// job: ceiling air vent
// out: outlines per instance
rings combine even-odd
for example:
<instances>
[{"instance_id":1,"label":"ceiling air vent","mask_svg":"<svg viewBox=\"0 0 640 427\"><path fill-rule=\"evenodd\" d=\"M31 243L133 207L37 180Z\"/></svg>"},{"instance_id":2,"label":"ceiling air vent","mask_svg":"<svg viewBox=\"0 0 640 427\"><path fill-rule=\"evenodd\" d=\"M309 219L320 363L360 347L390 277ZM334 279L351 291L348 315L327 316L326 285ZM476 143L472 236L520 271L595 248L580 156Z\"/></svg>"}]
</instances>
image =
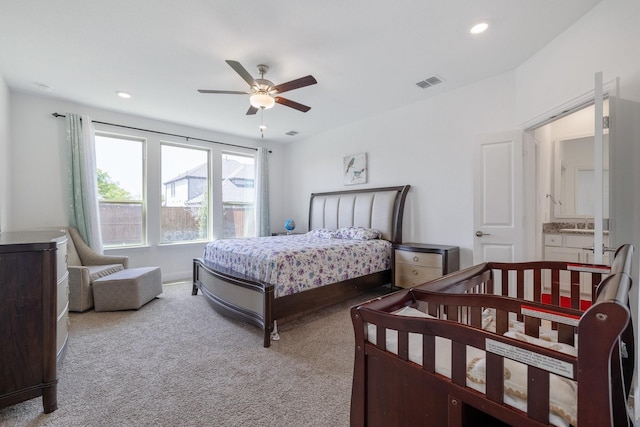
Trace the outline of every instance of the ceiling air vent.
<instances>
[{"instance_id":1,"label":"ceiling air vent","mask_svg":"<svg viewBox=\"0 0 640 427\"><path fill-rule=\"evenodd\" d=\"M415 84L418 86L423 89L427 88L440 83L444 80L437 76L433 76L417 83Z\"/></svg>"},{"instance_id":2,"label":"ceiling air vent","mask_svg":"<svg viewBox=\"0 0 640 427\"><path fill-rule=\"evenodd\" d=\"M297 135L299 132L292 130L288 132L287 131L286 135L293 136Z\"/></svg>"}]
</instances>

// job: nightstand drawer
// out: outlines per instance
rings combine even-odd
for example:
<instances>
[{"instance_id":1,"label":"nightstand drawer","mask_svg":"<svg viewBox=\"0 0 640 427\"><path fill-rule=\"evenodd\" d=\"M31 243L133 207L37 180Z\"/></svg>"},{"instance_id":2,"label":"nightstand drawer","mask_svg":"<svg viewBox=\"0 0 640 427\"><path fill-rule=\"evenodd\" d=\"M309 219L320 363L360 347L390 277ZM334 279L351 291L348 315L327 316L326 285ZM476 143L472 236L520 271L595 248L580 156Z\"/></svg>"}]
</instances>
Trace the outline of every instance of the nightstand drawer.
<instances>
[{"instance_id":1,"label":"nightstand drawer","mask_svg":"<svg viewBox=\"0 0 640 427\"><path fill-rule=\"evenodd\" d=\"M400 262L396 262L395 277L395 285L401 287L411 287L422 283L427 282L442 276L442 271L441 267L424 267Z\"/></svg>"},{"instance_id":2,"label":"nightstand drawer","mask_svg":"<svg viewBox=\"0 0 640 427\"><path fill-rule=\"evenodd\" d=\"M394 243L393 258L394 262L393 269L393 286L406 288L415 286L438 278L445 274L450 273L459 269L459 248L455 246L451 246L416 243Z\"/></svg>"},{"instance_id":3,"label":"nightstand drawer","mask_svg":"<svg viewBox=\"0 0 640 427\"><path fill-rule=\"evenodd\" d=\"M442 254L425 253L417 252L412 252L401 250L396 250L395 255L396 263L404 263L417 266L428 267L433 267L438 269L442 272Z\"/></svg>"}]
</instances>

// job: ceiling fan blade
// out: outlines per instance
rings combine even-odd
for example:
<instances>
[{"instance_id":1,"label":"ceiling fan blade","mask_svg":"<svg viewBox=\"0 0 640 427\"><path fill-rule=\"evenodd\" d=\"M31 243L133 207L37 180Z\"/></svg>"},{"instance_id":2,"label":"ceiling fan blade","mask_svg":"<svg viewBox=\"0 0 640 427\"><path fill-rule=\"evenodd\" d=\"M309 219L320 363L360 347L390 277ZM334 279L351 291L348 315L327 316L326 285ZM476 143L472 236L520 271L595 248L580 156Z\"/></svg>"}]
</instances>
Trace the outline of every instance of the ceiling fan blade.
<instances>
[{"instance_id":1,"label":"ceiling fan blade","mask_svg":"<svg viewBox=\"0 0 640 427\"><path fill-rule=\"evenodd\" d=\"M256 86L256 83L254 79L249 73L239 62L232 60L226 60L226 61L251 87Z\"/></svg>"},{"instance_id":2,"label":"ceiling fan blade","mask_svg":"<svg viewBox=\"0 0 640 427\"><path fill-rule=\"evenodd\" d=\"M253 106L250 106L247 112L246 111L246 115L255 115L257 112L258 110L259 109Z\"/></svg>"},{"instance_id":3,"label":"ceiling fan blade","mask_svg":"<svg viewBox=\"0 0 640 427\"><path fill-rule=\"evenodd\" d=\"M278 103L300 111L302 112L306 112L310 110L312 108L296 102L285 98L279 97L275 97L275 101Z\"/></svg>"},{"instance_id":4,"label":"ceiling fan blade","mask_svg":"<svg viewBox=\"0 0 640 427\"><path fill-rule=\"evenodd\" d=\"M203 93L223 94L249 94L249 92L237 91L217 90L209 90L199 89L198 92Z\"/></svg>"},{"instance_id":5,"label":"ceiling fan blade","mask_svg":"<svg viewBox=\"0 0 640 427\"><path fill-rule=\"evenodd\" d=\"M277 93L282 93L299 88L315 84L317 83L316 79L313 76L310 75L284 83L275 86L271 89L277 91Z\"/></svg>"}]
</instances>

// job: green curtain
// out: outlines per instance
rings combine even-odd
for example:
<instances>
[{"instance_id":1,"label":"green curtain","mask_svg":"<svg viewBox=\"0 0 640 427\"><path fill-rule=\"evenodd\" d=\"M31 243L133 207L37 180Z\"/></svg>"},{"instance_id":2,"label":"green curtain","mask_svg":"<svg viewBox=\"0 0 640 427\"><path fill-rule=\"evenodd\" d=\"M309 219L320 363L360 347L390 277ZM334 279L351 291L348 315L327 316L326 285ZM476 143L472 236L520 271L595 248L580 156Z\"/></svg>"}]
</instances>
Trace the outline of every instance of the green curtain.
<instances>
[{"instance_id":1,"label":"green curtain","mask_svg":"<svg viewBox=\"0 0 640 427\"><path fill-rule=\"evenodd\" d=\"M103 252L99 218L99 211L97 193L97 183L94 130L93 123L90 117L67 113L66 117L67 139L70 148L69 169L69 184L70 194L69 225L77 228L86 243L99 254Z\"/></svg>"}]
</instances>

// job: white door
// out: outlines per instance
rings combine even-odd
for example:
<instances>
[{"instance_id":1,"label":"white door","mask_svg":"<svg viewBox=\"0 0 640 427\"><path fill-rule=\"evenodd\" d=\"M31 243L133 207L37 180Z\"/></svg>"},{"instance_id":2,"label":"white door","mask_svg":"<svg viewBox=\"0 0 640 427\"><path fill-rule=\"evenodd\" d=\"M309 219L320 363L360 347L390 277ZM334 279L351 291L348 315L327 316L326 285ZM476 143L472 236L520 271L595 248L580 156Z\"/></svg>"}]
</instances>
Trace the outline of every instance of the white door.
<instances>
[{"instance_id":1,"label":"white door","mask_svg":"<svg viewBox=\"0 0 640 427\"><path fill-rule=\"evenodd\" d=\"M507 262L522 261L525 253L524 231L523 140L522 130L494 134L480 135L476 138L474 149L474 264L487 261L498 261Z\"/></svg>"}]
</instances>

